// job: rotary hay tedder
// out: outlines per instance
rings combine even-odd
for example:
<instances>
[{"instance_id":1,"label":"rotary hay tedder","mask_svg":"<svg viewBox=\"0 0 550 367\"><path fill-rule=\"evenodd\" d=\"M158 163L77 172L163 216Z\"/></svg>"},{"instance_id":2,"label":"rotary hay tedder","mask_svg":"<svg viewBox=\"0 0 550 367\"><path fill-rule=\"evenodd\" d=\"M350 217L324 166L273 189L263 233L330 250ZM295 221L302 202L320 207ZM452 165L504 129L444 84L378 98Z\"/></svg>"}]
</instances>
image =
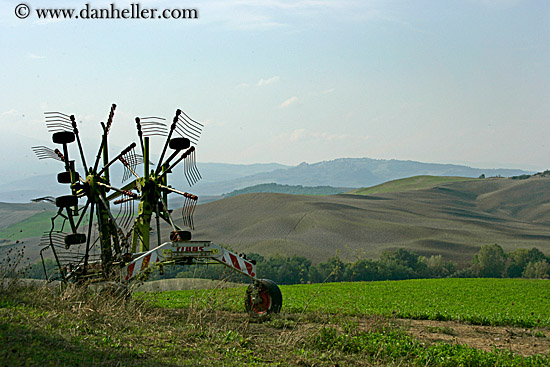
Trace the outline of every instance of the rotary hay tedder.
<instances>
[{"instance_id":1,"label":"rotary hay tedder","mask_svg":"<svg viewBox=\"0 0 550 367\"><path fill-rule=\"evenodd\" d=\"M108 138L116 107L113 103L106 123L101 122L102 138L93 166L87 165L78 130L75 116L57 112L45 112L46 125L54 143L61 148L52 149L44 146L31 147L39 159L54 159L64 163L65 170L57 175L58 182L70 186L71 194L55 198L51 197L36 199L52 201L58 208L57 214L51 219L51 230L43 236L41 243L43 247L40 253L44 264L43 252L51 250L58 268L57 278L64 282L80 283L113 282L126 286L134 280L144 278L155 268L163 269L165 265L222 264L248 277L253 282L246 291L245 308L253 317L261 317L281 311L282 296L279 288L273 281L257 278L255 261L248 261L245 255L238 255L209 241L191 241L191 231L182 230L174 221L168 206L168 194L177 194L185 197L182 214L184 228L194 229L193 214L199 198L195 195L175 189L168 185L168 174L183 160L185 178L191 187L202 178L196 166L196 148L203 126L178 108L169 127L160 117L135 117L141 155L135 152L136 143L132 143L113 158L109 159ZM149 140L153 135L166 137L157 167L150 170L150 147ZM132 181L119 188L112 185L109 167L119 162L123 165L122 184L133 177ZM69 145L76 141L84 175L80 176L75 167L75 161L69 159ZM166 221L172 228L169 242L161 243L160 219ZM157 247L150 247L151 221L154 214L156 221ZM136 169L142 163L144 167L143 176L139 176ZM111 210L111 205L121 206L118 211ZM78 203L81 199L86 202L83 206ZM139 211L134 215L136 203Z\"/></svg>"}]
</instances>

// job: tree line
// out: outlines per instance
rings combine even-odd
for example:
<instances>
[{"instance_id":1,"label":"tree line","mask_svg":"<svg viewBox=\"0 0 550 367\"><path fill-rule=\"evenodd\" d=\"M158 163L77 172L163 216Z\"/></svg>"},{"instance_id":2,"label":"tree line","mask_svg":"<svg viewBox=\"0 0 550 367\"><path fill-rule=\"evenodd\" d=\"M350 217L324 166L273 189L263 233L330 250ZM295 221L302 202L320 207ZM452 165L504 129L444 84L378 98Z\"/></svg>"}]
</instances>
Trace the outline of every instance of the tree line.
<instances>
[{"instance_id":1,"label":"tree line","mask_svg":"<svg viewBox=\"0 0 550 367\"><path fill-rule=\"evenodd\" d=\"M506 254L500 245L483 245L474 257L470 266L459 268L452 261L444 260L441 255L421 256L415 251L403 248L384 251L379 259L360 259L353 262L345 262L337 256L315 265L306 257L275 255L268 258L256 253L248 254L247 259L256 261L257 273L262 278L270 279L279 284L294 284L351 281L401 280L408 279L457 277L464 278L486 277L495 278L550 278L550 258L536 248L529 249L519 248ZM233 270L220 265L190 265L188 266L165 266L162 272L155 270L149 279L188 278L226 279L230 281L241 281L243 276ZM43 263L39 262L29 267L27 273L29 277L44 279ZM46 259L46 268L49 273L54 272L55 266L53 261Z\"/></svg>"}]
</instances>

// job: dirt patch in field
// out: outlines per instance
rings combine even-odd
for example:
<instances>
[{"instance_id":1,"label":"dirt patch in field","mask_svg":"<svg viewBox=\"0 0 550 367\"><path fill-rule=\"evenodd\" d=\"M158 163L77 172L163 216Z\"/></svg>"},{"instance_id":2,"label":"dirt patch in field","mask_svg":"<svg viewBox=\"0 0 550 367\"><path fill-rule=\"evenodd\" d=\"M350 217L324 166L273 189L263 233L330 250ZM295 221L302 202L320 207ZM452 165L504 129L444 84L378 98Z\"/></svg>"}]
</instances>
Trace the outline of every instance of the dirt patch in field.
<instances>
[{"instance_id":1,"label":"dirt patch in field","mask_svg":"<svg viewBox=\"0 0 550 367\"><path fill-rule=\"evenodd\" d=\"M204 321L215 319L222 322L229 330L237 330L246 337L254 339L261 338L268 340L274 340L285 345L296 345L314 335L323 327L333 327L342 331L345 324L357 326L356 331L363 332L378 331L388 327L396 327L406 332L418 340L429 345L440 343L460 344L490 352L497 348L503 350L509 350L515 354L527 356L550 353L550 328L527 328L504 326L482 326L450 321L415 320L407 319L390 319L380 316L354 317L339 317L323 314L310 314L306 315L282 314L266 321L254 321L249 319L246 314L221 311L205 312ZM179 319L185 318L186 311L182 309L165 309L164 313Z\"/></svg>"},{"instance_id":2,"label":"dirt patch in field","mask_svg":"<svg viewBox=\"0 0 550 367\"><path fill-rule=\"evenodd\" d=\"M487 326L471 325L457 322L447 321L416 320L402 319L398 322L412 335L428 344L440 342L463 344L490 352L493 348L506 349L520 355L527 356L538 354L547 354L550 350L550 330L546 329L529 329L516 327L500 326Z\"/></svg>"}]
</instances>

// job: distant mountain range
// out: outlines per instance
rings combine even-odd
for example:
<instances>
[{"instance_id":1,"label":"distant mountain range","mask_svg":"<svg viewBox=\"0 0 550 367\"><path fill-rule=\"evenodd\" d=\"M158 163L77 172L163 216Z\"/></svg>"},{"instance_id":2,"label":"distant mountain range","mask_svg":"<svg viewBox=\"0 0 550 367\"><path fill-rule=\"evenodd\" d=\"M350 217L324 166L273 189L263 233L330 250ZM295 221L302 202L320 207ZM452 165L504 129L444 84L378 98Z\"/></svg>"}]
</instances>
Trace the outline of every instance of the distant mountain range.
<instances>
[{"instance_id":1,"label":"distant mountain range","mask_svg":"<svg viewBox=\"0 0 550 367\"><path fill-rule=\"evenodd\" d=\"M497 176L505 177L533 173L516 169L481 169L451 164L441 164L396 160L382 160L366 158L343 158L335 160L310 164L305 163L295 166L286 166L278 164L253 164L249 165L214 163L199 163L198 167L203 179L190 189L182 171L175 169L168 182L174 187L202 196L217 196L237 190L256 185L270 183L284 185L325 186L355 188L372 186L396 179L420 175L478 177L483 173L486 177ZM57 196L67 194L67 187L56 182L56 171L49 175L40 175L3 184L0 188L0 202L27 202L33 198L45 196ZM112 174L112 181L115 186L120 176L121 167L117 167ZM60 164L59 171L64 168Z\"/></svg>"},{"instance_id":2,"label":"distant mountain range","mask_svg":"<svg viewBox=\"0 0 550 367\"><path fill-rule=\"evenodd\" d=\"M325 161L311 164L305 163L292 167L286 167L232 179L215 182L200 182L193 189L198 195L218 195L251 186L267 183L274 183L284 185L322 186L360 188L380 184L391 180L421 175L442 176L478 177L483 174L487 177L498 176L506 177L532 173L527 171L515 169L481 169L451 164L441 164L396 160L381 160L366 158L343 158L330 161Z\"/></svg>"}]
</instances>

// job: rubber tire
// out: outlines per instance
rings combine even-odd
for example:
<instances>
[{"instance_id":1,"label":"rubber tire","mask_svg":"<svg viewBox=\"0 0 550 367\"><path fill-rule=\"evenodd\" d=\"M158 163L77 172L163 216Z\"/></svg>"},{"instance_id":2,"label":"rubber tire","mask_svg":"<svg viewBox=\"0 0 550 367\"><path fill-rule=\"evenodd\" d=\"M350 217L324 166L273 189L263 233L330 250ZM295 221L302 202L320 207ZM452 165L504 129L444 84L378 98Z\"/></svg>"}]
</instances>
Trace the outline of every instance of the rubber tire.
<instances>
[{"instance_id":1,"label":"rubber tire","mask_svg":"<svg viewBox=\"0 0 550 367\"><path fill-rule=\"evenodd\" d=\"M86 235L81 233L72 233L68 235L66 235L64 240L66 249L70 248L71 245L76 245L84 243L86 243Z\"/></svg>"},{"instance_id":2,"label":"rubber tire","mask_svg":"<svg viewBox=\"0 0 550 367\"><path fill-rule=\"evenodd\" d=\"M66 171L64 172L58 173L57 178L58 183L63 184L71 184L71 172ZM80 176L79 176L78 172L75 172L75 181L77 181L78 180Z\"/></svg>"},{"instance_id":3,"label":"rubber tire","mask_svg":"<svg viewBox=\"0 0 550 367\"><path fill-rule=\"evenodd\" d=\"M170 140L169 145L170 148L174 150L181 150L186 149L190 147L190 140L187 138L182 137L178 137Z\"/></svg>"},{"instance_id":4,"label":"rubber tire","mask_svg":"<svg viewBox=\"0 0 550 367\"><path fill-rule=\"evenodd\" d=\"M75 135L73 132L69 131L61 131L53 134L52 139L54 143L59 144L67 144L71 143L75 141Z\"/></svg>"},{"instance_id":5,"label":"rubber tire","mask_svg":"<svg viewBox=\"0 0 550 367\"><path fill-rule=\"evenodd\" d=\"M272 314L280 312L282 305L282 293L276 283L268 279L261 279L255 284L251 284L246 291L245 302L245 308L251 317L257 319L263 319L268 317ZM262 304L258 305L253 305L251 294L258 286L262 288L260 291L260 297L268 302L267 306Z\"/></svg>"},{"instance_id":6,"label":"rubber tire","mask_svg":"<svg viewBox=\"0 0 550 367\"><path fill-rule=\"evenodd\" d=\"M67 195L65 196L61 196L56 198L56 206L60 208L64 207L68 207L77 206L78 204L78 197L73 195Z\"/></svg>"},{"instance_id":7,"label":"rubber tire","mask_svg":"<svg viewBox=\"0 0 550 367\"><path fill-rule=\"evenodd\" d=\"M186 242L190 241L192 237L191 232L187 231L173 231L171 232L170 233L170 240L174 242Z\"/></svg>"}]
</instances>

